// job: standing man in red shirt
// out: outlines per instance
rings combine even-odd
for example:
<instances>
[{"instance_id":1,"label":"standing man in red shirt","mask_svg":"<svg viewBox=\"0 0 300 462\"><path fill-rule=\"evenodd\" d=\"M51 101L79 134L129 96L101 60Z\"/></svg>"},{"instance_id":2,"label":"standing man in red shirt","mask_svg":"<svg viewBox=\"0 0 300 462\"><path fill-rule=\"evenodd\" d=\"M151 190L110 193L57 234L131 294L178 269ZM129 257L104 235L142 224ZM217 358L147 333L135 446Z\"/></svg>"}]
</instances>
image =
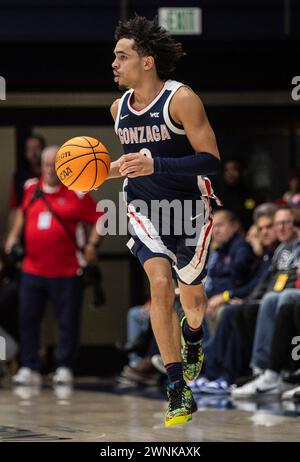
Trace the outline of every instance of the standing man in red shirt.
<instances>
[{"instance_id":1,"label":"standing man in red shirt","mask_svg":"<svg viewBox=\"0 0 300 462\"><path fill-rule=\"evenodd\" d=\"M14 244L18 242L24 228L25 246L25 256L23 263L20 293L20 314L21 360L22 366L12 380L17 384L41 384L40 365L38 354L40 326L47 299L51 299L56 307L59 331L59 337L56 355L57 368L54 377L54 383L71 383L73 378L72 370L79 337L80 314L83 290L80 276L82 272L78 257L77 231L82 222L92 225L87 243L84 248L84 256L87 263L95 257L95 250L99 237L96 230L96 222L102 214L96 211L96 204L90 195L73 192L61 184L56 174L54 164L57 147L47 147L42 154L42 179L32 179L25 182L23 202L19 208L12 228L6 242L5 249L8 254Z\"/></svg>"}]
</instances>

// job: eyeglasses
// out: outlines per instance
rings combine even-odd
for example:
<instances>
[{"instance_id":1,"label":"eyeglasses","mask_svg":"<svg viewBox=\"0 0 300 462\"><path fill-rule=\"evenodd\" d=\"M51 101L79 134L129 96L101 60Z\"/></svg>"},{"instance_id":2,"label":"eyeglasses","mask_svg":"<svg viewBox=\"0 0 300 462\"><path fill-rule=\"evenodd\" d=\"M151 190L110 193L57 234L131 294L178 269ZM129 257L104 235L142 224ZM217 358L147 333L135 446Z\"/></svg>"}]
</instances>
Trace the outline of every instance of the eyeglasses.
<instances>
[{"instance_id":1,"label":"eyeglasses","mask_svg":"<svg viewBox=\"0 0 300 462\"><path fill-rule=\"evenodd\" d=\"M283 221L276 222L275 221L274 226L278 227L281 226L287 226L291 224L293 224L293 220L281 220Z\"/></svg>"}]
</instances>

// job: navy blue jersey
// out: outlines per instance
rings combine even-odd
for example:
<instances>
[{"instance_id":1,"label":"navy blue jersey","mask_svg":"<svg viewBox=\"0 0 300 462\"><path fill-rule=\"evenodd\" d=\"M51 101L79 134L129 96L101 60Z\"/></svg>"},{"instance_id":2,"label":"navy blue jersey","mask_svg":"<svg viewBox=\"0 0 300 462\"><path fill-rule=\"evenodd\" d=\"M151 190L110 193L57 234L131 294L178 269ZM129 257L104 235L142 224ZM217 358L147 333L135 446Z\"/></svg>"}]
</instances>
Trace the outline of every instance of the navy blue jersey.
<instances>
[{"instance_id":1,"label":"navy blue jersey","mask_svg":"<svg viewBox=\"0 0 300 462\"><path fill-rule=\"evenodd\" d=\"M173 158L195 155L195 151L189 141L182 126L175 123L171 118L169 111L169 105L173 94L184 84L171 80L167 80L156 98L145 108L139 111L135 110L130 103L133 89L128 90L119 101L117 117L115 123L115 130L123 147L125 153L134 153L140 151L153 158L157 156L162 157ZM213 194L209 179L194 176L155 173L151 175L125 179L124 189L127 194L126 201L130 202L136 199L141 199L147 202L154 199L159 200L188 199L186 198L196 199L202 195L209 196Z\"/></svg>"}]
</instances>

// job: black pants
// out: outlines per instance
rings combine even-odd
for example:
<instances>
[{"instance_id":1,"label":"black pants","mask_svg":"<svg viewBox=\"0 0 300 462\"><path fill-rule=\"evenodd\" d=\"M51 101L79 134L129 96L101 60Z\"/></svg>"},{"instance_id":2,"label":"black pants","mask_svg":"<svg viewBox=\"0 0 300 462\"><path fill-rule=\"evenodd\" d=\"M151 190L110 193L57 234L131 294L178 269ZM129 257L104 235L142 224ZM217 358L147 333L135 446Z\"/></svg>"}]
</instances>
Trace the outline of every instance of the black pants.
<instances>
[{"instance_id":1,"label":"black pants","mask_svg":"<svg viewBox=\"0 0 300 462\"><path fill-rule=\"evenodd\" d=\"M241 305L238 305L235 314L235 319L238 331L241 338L242 339L241 346L242 349L240 353L243 357L242 363L249 365L250 363L254 338L255 334L257 316L260 304L255 302L253 303L245 303Z\"/></svg>"},{"instance_id":2,"label":"black pants","mask_svg":"<svg viewBox=\"0 0 300 462\"><path fill-rule=\"evenodd\" d=\"M20 312L19 316L21 345L21 359L22 365L36 371L40 370L41 365L38 355L40 330L40 326L47 300L49 299L54 303L56 310L56 316L58 320L58 328L59 334L56 355L56 367L73 367L79 338L80 313L81 309L83 292L81 278L77 277L57 278L50 278L37 276L26 273L23 273L21 278L20 295Z\"/></svg>"},{"instance_id":3,"label":"black pants","mask_svg":"<svg viewBox=\"0 0 300 462\"><path fill-rule=\"evenodd\" d=\"M293 355L292 352L296 345L292 343L292 339L296 336L300 336L300 298L298 303L288 303L281 308L278 314L276 321L271 351L268 368L279 373L282 369L295 370L300 367L300 359L293 359Z\"/></svg>"},{"instance_id":4,"label":"black pants","mask_svg":"<svg viewBox=\"0 0 300 462\"><path fill-rule=\"evenodd\" d=\"M214 380L221 377L229 383L235 383L238 378L249 374L249 354L245 354L249 347L243 343L245 336L244 331L249 328L244 322L242 326L243 330L240 333L240 327L237 323L237 319L241 316L243 320L245 305L227 305L222 312L219 320L215 334L204 344L205 362L205 368L204 375L210 380Z\"/></svg>"}]
</instances>

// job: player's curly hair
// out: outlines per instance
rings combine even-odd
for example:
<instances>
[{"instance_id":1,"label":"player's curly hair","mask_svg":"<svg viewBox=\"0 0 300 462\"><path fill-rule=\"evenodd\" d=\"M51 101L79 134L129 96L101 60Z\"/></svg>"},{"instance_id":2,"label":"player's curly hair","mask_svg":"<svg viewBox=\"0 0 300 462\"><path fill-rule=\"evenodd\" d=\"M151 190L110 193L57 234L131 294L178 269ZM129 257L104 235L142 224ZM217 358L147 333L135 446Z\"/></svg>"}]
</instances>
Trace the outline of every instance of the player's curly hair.
<instances>
[{"instance_id":1,"label":"player's curly hair","mask_svg":"<svg viewBox=\"0 0 300 462\"><path fill-rule=\"evenodd\" d=\"M116 41L125 38L134 39L134 48L140 56L153 56L155 61L156 69L159 77L163 80L167 80L172 72L175 70L175 64L181 57L185 55L182 48L182 44L174 40L168 31L158 25L157 19L152 20L136 15L133 18L127 21L121 21L120 20L115 32L115 37Z\"/></svg>"}]
</instances>

